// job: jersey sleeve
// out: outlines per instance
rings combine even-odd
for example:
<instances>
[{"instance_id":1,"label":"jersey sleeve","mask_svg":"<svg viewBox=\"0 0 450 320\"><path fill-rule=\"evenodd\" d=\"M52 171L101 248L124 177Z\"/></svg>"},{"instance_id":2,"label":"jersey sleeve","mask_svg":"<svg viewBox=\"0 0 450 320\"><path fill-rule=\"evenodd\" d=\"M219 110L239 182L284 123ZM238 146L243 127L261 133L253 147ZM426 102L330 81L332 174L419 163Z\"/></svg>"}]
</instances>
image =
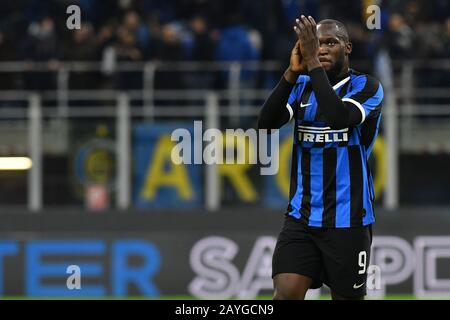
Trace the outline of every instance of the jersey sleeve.
<instances>
[{"instance_id":1,"label":"jersey sleeve","mask_svg":"<svg viewBox=\"0 0 450 320\"><path fill-rule=\"evenodd\" d=\"M351 90L342 98L342 102L352 104L358 108L361 113L361 120L360 124L362 124L366 119L378 116L380 114L382 106L382 102L384 95L382 86L380 82L374 78L366 75L356 77L351 84L352 85Z\"/></svg>"},{"instance_id":2,"label":"jersey sleeve","mask_svg":"<svg viewBox=\"0 0 450 320\"><path fill-rule=\"evenodd\" d=\"M301 92L302 92L302 88L304 83L304 80L302 76L300 76L297 81L290 94L286 106L287 110L288 109L290 116L289 121L293 118L296 113L296 111L298 108L298 98Z\"/></svg>"}]
</instances>

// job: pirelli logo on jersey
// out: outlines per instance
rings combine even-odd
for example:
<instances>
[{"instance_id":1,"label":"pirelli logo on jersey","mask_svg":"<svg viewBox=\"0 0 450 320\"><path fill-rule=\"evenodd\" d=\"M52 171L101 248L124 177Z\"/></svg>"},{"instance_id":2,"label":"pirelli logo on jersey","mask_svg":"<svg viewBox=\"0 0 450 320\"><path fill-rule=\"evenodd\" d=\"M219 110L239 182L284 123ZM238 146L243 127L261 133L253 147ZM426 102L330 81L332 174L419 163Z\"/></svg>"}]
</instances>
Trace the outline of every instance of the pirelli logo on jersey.
<instances>
[{"instance_id":1,"label":"pirelli logo on jersey","mask_svg":"<svg viewBox=\"0 0 450 320\"><path fill-rule=\"evenodd\" d=\"M298 137L299 141L305 142L320 143L343 142L348 142L348 128L337 130L333 130L329 127L316 127L304 126L298 125Z\"/></svg>"}]
</instances>

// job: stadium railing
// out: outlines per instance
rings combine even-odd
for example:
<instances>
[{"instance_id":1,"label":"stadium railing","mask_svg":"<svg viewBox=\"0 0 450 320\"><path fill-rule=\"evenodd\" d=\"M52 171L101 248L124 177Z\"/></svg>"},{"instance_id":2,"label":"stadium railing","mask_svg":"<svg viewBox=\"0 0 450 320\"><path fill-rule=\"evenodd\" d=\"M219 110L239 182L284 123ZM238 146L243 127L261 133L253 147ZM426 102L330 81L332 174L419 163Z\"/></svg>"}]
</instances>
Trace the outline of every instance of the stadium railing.
<instances>
[{"instance_id":1,"label":"stadium railing","mask_svg":"<svg viewBox=\"0 0 450 320\"><path fill-rule=\"evenodd\" d=\"M130 125L132 116L152 122L156 119L178 117L204 117L208 127L220 127L221 118L227 118L229 125L236 127L244 116L256 117L260 104L271 90L248 88L240 82L243 70L278 72L284 67L275 62L228 63L176 63L166 64L159 62L133 63L122 63L107 71L100 63L77 62L59 63L56 68L43 63L6 62L0 64L0 73L46 72L51 71L56 73L57 85L55 90L34 91L24 90L0 91L0 119L4 125L13 119L20 119L26 122L27 144L25 149L34 163L28 173L28 208L32 211L39 211L43 208L42 168L44 119L55 119L60 123L59 132L61 139L67 134L67 119L75 118L106 117L115 119L116 137L117 177L116 206L121 209L129 208L131 204L131 191L130 152L123 152L130 149ZM384 206L391 209L398 207L398 152L408 147L424 117L434 125L439 119L441 126L434 131L441 134L450 128L450 93L447 87L416 87L413 76L418 69L423 68L446 72L450 71L450 60L426 61L391 62L388 57L379 55L376 65L376 73L384 85L386 100L384 116L384 133L388 147L386 168L388 169ZM142 72L142 89L136 90L111 89L107 90L70 90L69 81L71 72L90 72L94 71L114 73L121 72ZM158 70L182 72L220 72L227 71L228 82L225 88L220 90L202 89L193 89L183 90L175 89L165 90L155 89L155 75ZM209 210L217 210L219 206L217 170L211 165L206 172L205 205ZM157 101L169 100L172 105L158 106ZM44 100L54 100L54 106L45 106ZM89 103L82 106L73 105L72 101ZM174 100L183 101L184 105L180 106ZM221 106L223 100L227 101L226 107ZM437 103L433 103L434 99L442 99ZM140 101L134 106L133 100ZM427 134L426 130L422 130L421 134ZM422 98L425 102L417 103ZM16 101L23 101L18 106ZM7 105L13 101L12 107ZM448 139L442 139L445 144Z\"/></svg>"}]
</instances>

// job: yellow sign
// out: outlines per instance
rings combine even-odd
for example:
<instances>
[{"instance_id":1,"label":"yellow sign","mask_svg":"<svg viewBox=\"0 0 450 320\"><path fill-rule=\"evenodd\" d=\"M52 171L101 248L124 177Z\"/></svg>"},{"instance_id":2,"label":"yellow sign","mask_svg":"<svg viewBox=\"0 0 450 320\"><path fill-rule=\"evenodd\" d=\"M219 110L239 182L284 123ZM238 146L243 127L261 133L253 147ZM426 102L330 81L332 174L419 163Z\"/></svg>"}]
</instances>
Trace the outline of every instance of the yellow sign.
<instances>
[{"instance_id":1,"label":"yellow sign","mask_svg":"<svg viewBox=\"0 0 450 320\"><path fill-rule=\"evenodd\" d=\"M157 189L164 186L175 188L179 197L184 200L191 200L194 196L194 191L191 184L187 170L185 165L182 164L178 165L173 163L171 159L171 153L175 143L170 140L170 135L162 135L159 139L155 147L152 158L149 164L142 190L142 197L146 199L152 199L155 197ZM169 166L169 170L165 170L165 166Z\"/></svg>"},{"instance_id":2,"label":"yellow sign","mask_svg":"<svg viewBox=\"0 0 450 320\"><path fill-rule=\"evenodd\" d=\"M184 200L191 200L194 196L194 190L185 164L176 164L172 162L171 156L175 143L171 139L169 135L162 135L158 140L152 154L146 173L141 195L144 199L154 199L156 195L157 190L162 187L170 187L175 189L179 197ZM222 186L226 178L231 185L240 200L246 202L254 202L260 199L257 191L255 182L249 177L249 171L253 165L250 160L257 155L253 154L255 142L250 139L233 135L228 136L224 133L225 149L234 148L237 155L244 156L246 161L242 164L222 164L218 165L218 169ZM275 178L275 183L277 188L286 200L289 198L290 178L290 172L291 168L290 164L292 149L292 136L290 135L280 142L280 162L279 171ZM383 191L385 183L386 155L384 139L380 135L373 146L373 152L376 162L376 174L374 177L374 184L375 194L379 195ZM94 156L103 159L102 153ZM89 171L95 171L95 166L89 169Z\"/></svg>"}]
</instances>

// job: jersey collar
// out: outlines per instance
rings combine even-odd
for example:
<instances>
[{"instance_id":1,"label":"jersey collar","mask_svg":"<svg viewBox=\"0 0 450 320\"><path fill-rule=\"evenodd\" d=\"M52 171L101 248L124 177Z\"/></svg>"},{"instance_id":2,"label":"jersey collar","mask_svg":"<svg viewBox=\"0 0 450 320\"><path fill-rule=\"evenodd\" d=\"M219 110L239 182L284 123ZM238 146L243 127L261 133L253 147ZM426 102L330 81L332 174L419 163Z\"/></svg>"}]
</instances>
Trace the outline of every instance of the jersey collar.
<instances>
[{"instance_id":1,"label":"jersey collar","mask_svg":"<svg viewBox=\"0 0 450 320\"><path fill-rule=\"evenodd\" d=\"M333 84L333 89L335 90L342 86L343 85L350 80L350 74L351 70L349 68L349 70L346 77L338 82L334 85Z\"/></svg>"},{"instance_id":2,"label":"jersey collar","mask_svg":"<svg viewBox=\"0 0 450 320\"><path fill-rule=\"evenodd\" d=\"M340 87L350 80L350 76L347 76L347 77L340 81L336 84L333 87L334 90L338 89Z\"/></svg>"}]
</instances>

